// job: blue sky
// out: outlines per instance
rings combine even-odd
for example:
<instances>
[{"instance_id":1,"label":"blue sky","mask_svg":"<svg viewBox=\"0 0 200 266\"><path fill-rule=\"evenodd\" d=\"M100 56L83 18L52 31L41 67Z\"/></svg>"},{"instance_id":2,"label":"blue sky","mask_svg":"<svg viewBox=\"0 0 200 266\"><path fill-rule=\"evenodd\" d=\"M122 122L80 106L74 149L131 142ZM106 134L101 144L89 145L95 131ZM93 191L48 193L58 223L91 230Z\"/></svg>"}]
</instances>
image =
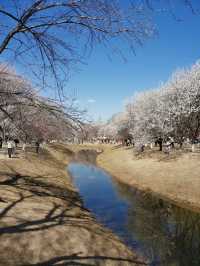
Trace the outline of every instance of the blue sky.
<instances>
[{"instance_id":1,"label":"blue sky","mask_svg":"<svg viewBox=\"0 0 200 266\"><path fill-rule=\"evenodd\" d=\"M180 4L183 0L171 0L171 3L180 5L173 7L177 18L180 18L181 22L171 16L169 12L164 13L152 12L153 20L158 30L159 34L150 39L146 40L142 46L137 46L134 54L127 50L127 48L122 42L120 45L127 59L126 63L119 56L110 54L112 60L106 55L112 52L99 45L95 47L90 57L85 59L85 64L78 65L79 70L72 73L65 90L67 94L77 98L77 102L82 107L88 109L90 116L93 120L101 119L105 120L109 119L112 115L123 110L124 104L130 96L131 97L137 91L158 87L161 82L165 82L173 72L180 68L189 67L200 58L200 36L199 32L200 24L200 12L198 10L198 15L194 15L191 10ZM16 65L17 72L29 72L29 68L24 69ZM199 0L192 0L192 3L197 5L200 10L200 3ZM53 96L51 91L43 91L45 96ZM122 6L127 4L128 0L119 1ZM6 55L1 59L7 59ZM79 47L79 42L75 44ZM163 5L158 8L164 8ZM5 23L11 23L10 20ZM157 3L160 1L153 1ZM141 0L135 0L136 2Z\"/></svg>"},{"instance_id":2,"label":"blue sky","mask_svg":"<svg viewBox=\"0 0 200 266\"><path fill-rule=\"evenodd\" d=\"M107 56L104 48L100 46L96 47L88 60L87 58L87 64L79 66L80 70L72 75L68 83L68 90L71 91L75 90L79 104L88 108L91 117L95 120L99 118L105 120L111 117L115 113L123 110L123 106L127 98L133 95L135 91L157 87L162 82L166 81L174 71L179 68L188 67L200 58L200 36L199 32L200 24L200 15L194 15L189 10L180 15L181 21L177 21L169 15L155 15L154 20L160 34L145 42L143 46L136 48L136 55L124 52L128 60L126 63L119 57L113 55L112 62Z\"/></svg>"}]
</instances>

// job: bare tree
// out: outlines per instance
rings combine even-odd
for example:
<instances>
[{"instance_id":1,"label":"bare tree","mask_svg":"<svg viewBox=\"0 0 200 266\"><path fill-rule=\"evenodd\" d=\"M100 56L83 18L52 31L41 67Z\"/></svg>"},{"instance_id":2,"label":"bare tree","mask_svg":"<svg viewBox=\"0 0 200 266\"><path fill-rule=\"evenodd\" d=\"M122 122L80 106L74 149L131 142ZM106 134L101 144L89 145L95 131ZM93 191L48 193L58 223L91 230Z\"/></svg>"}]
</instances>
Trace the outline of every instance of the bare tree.
<instances>
[{"instance_id":1,"label":"bare tree","mask_svg":"<svg viewBox=\"0 0 200 266\"><path fill-rule=\"evenodd\" d=\"M30 83L17 74L12 70L2 65L0 68L0 116L1 120L0 125L0 130L4 139L6 135L19 135L25 139L29 136L29 138L41 138L45 139L50 138L64 138L66 132L77 130L83 123L84 116L84 111L80 110L68 98L64 101L60 102L40 96L33 88Z\"/></svg>"},{"instance_id":2,"label":"bare tree","mask_svg":"<svg viewBox=\"0 0 200 266\"><path fill-rule=\"evenodd\" d=\"M30 76L31 71L35 76L34 80L39 80L45 87L50 84L54 87L62 89L63 82L70 67L75 63L82 60L82 56L86 54L96 43L101 42L106 45L111 43L116 51L117 49L117 40L123 40L132 50L134 45L138 44L142 44L145 39L152 35L154 30L152 25L147 17L147 11L144 6L133 4L133 0L126 4L116 0L112 1L98 0L31 0L27 1L19 0L9 0L0 5L0 33L0 54L5 55L5 59L10 58L16 62L22 64L27 68Z\"/></svg>"}]
</instances>

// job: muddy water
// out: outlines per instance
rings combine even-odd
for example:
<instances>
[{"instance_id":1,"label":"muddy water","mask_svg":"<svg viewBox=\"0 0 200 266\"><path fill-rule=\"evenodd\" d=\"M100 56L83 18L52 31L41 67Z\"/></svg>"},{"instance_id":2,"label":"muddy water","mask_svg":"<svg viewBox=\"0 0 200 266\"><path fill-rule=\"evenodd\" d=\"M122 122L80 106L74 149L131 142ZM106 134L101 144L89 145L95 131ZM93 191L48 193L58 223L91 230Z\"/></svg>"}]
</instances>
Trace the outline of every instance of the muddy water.
<instances>
[{"instance_id":1,"label":"muddy water","mask_svg":"<svg viewBox=\"0 0 200 266\"><path fill-rule=\"evenodd\" d=\"M183 266L200 266L200 215L167 203L160 199L156 198L149 194L144 194L118 182L102 170L90 164L76 162L69 165L68 170L72 177L74 183L79 190L85 206L91 211L98 221L102 223L114 232L128 245L148 259L150 265Z\"/></svg>"}]
</instances>

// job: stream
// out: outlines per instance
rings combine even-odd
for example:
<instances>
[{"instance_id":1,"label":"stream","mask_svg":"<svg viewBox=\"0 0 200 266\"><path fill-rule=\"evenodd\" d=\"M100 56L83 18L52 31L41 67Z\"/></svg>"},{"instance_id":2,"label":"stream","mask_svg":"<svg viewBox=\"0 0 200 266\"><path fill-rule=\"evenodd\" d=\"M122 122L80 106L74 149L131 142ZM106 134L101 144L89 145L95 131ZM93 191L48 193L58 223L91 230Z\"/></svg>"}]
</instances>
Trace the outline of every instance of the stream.
<instances>
[{"instance_id":1,"label":"stream","mask_svg":"<svg viewBox=\"0 0 200 266\"><path fill-rule=\"evenodd\" d=\"M135 250L139 254L146 258L151 266L195 266L200 265L200 214L192 212L168 203L149 194L140 192L135 189L120 183L113 178L101 169L92 164L76 162L72 162L67 168L72 178L73 182L78 189L85 207L89 209L99 222L110 229L121 238L124 243Z\"/></svg>"}]
</instances>

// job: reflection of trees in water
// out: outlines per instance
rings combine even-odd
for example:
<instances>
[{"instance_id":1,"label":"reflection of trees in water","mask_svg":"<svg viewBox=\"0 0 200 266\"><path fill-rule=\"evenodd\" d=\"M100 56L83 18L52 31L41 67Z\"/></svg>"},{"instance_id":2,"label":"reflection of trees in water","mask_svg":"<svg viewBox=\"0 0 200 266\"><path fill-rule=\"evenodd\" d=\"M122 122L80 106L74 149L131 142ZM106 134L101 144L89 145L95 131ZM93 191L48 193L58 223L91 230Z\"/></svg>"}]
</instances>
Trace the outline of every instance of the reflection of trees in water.
<instances>
[{"instance_id":1,"label":"reflection of trees in water","mask_svg":"<svg viewBox=\"0 0 200 266\"><path fill-rule=\"evenodd\" d=\"M151 261L156 261L157 257L161 261L161 265L172 266L193 266L200 265L200 215L167 203L160 199L154 197L150 194L145 194L132 189L126 185L114 181L119 196L130 203L130 207L128 213L128 221L127 228L134 238L142 244L142 248Z\"/></svg>"},{"instance_id":2,"label":"reflection of trees in water","mask_svg":"<svg viewBox=\"0 0 200 266\"><path fill-rule=\"evenodd\" d=\"M174 252L173 256L178 258L181 266L200 265L200 215L177 207L173 207L172 218L174 221L174 230L172 238L175 246Z\"/></svg>"}]
</instances>

